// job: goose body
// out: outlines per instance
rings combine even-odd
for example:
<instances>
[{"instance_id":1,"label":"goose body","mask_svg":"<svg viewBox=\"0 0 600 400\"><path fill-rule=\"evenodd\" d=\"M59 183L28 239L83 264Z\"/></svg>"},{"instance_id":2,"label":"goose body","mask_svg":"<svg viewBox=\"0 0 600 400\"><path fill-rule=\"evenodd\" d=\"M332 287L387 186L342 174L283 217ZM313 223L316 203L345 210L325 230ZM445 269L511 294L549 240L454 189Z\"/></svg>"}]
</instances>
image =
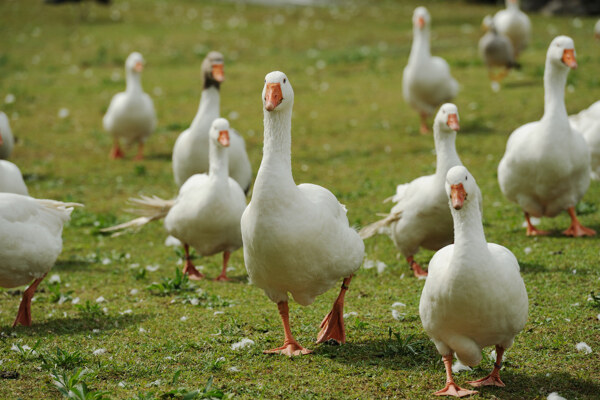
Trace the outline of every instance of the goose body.
<instances>
[{"instance_id":1,"label":"goose body","mask_svg":"<svg viewBox=\"0 0 600 400\"><path fill-rule=\"evenodd\" d=\"M600 101L597 101L587 108L575 115L570 116L569 119L572 129L581 133L586 141L589 147L591 155L591 177L595 180L600 180Z\"/></svg>"},{"instance_id":2,"label":"goose body","mask_svg":"<svg viewBox=\"0 0 600 400\"><path fill-rule=\"evenodd\" d=\"M110 154L111 158L122 158L124 155L120 147L120 139L125 140L128 144L138 143L138 152L135 159L142 159L144 143L156 127L156 117L153 102L149 95L143 91L141 84L141 71L143 70L144 60L141 54L134 52L129 55L125 63L127 91L117 93L112 99L103 120L104 129L113 136L113 147Z\"/></svg>"},{"instance_id":3,"label":"goose body","mask_svg":"<svg viewBox=\"0 0 600 400\"><path fill-rule=\"evenodd\" d=\"M480 55L488 69L490 79L492 82L492 87L496 92L499 88L499 83L506 75L509 69L517 66L514 55L514 50L511 42L509 38L499 33L493 21L492 17L486 16L483 21L482 25L486 31L484 35L480 38L478 45ZM494 69L500 68L501 72L494 74Z\"/></svg>"},{"instance_id":4,"label":"goose body","mask_svg":"<svg viewBox=\"0 0 600 400\"><path fill-rule=\"evenodd\" d=\"M519 9L519 0L506 0L506 9L498 11L494 16L493 21L498 33L509 38L512 44L515 59L518 58L519 54L526 48L530 40L531 32L531 23L528 16Z\"/></svg>"},{"instance_id":5,"label":"goose body","mask_svg":"<svg viewBox=\"0 0 600 400\"><path fill-rule=\"evenodd\" d=\"M424 329L434 342L438 351L444 358L450 383L441 391L435 394L449 394L454 391L460 396L474 393L457 387L452 381L451 372L452 356L454 352L463 364L473 366L481 362L481 350L488 346L495 346L499 357L496 365L501 365L502 353L512 345L515 337L524 327L528 313L528 299L524 283L520 275L518 262L513 254L503 246L486 242L482 224L477 184L471 174L461 165L449 170L446 181L446 191L451 203L451 209L454 222L454 244L444 247L435 254L429 265L429 274L424 286L420 302L419 312ZM494 372L482 380L471 382L474 386L491 385L504 386L499 377L499 366Z\"/></svg>"},{"instance_id":6,"label":"goose body","mask_svg":"<svg viewBox=\"0 0 600 400\"><path fill-rule=\"evenodd\" d=\"M0 160L0 192L5 192L18 194L28 196L28 190L20 170L15 164L9 161L4 160Z\"/></svg>"},{"instance_id":7,"label":"goose body","mask_svg":"<svg viewBox=\"0 0 600 400\"><path fill-rule=\"evenodd\" d=\"M189 246L193 247L203 257L223 252L223 266L221 274L216 280L227 280L226 271L230 254L242 246L242 239L240 227L240 220L246 206L245 194L237 182L228 176L229 123L226 119L218 118L212 122L209 134L209 145L210 163L208 173L192 175L181 187L175 200L164 200L157 197L132 200L146 210L139 210L144 216L126 223L104 230L112 231L134 226L141 226L153 220L164 218L164 225L168 233L183 243L186 256L186 260L183 272L189 275L190 279L201 279L205 277L194 267L189 254Z\"/></svg>"},{"instance_id":8,"label":"goose body","mask_svg":"<svg viewBox=\"0 0 600 400\"><path fill-rule=\"evenodd\" d=\"M428 129L426 120L428 116L432 115L438 106L452 99L457 95L459 87L457 81L451 76L448 64L443 58L432 56L430 50L430 15L425 7L416 7L413 16L413 40L408 62L403 72L402 90L405 101L413 107L421 115L421 132L426 133Z\"/></svg>"},{"instance_id":9,"label":"goose body","mask_svg":"<svg viewBox=\"0 0 600 400\"><path fill-rule=\"evenodd\" d=\"M72 209L73 203L66 203L50 200L41 200L13 193L0 193L0 287L11 288L24 285L34 280L34 284L24 293L19 312L15 324L31 325L30 303L35 289L39 283L52 267L62 250L62 230L65 223L69 220Z\"/></svg>"},{"instance_id":10,"label":"goose body","mask_svg":"<svg viewBox=\"0 0 600 400\"><path fill-rule=\"evenodd\" d=\"M182 132L177 139L173 149L173 171L176 184L180 187L191 175L207 172L209 167L209 131L212 123L215 119L220 117L220 83L224 82L223 61L222 53L210 52L203 62L202 67L204 79L204 85L197 113L189 128ZM247 192L250 188L252 177L252 171L244 140L235 130L230 129L229 163L229 175Z\"/></svg>"},{"instance_id":11,"label":"goose body","mask_svg":"<svg viewBox=\"0 0 600 400\"><path fill-rule=\"evenodd\" d=\"M0 112L0 159L8 159L12 152L14 145L14 138L10 127L9 120L7 116L4 112Z\"/></svg>"},{"instance_id":12,"label":"goose body","mask_svg":"<svg viewBox=\"0 0 600 400\"><path fill-rule=\"evenodd\" d=\"M573 40L565 36L559 36L552 41L547 54L544 78L545 92L545 101L544 114L541 120L523 125L515 130L509 137L504 155L498 167L498 178L501 190L508 199L518 204L524 211L528 226L527 235L545 234L539 231L530 223L529 215L540 217L544 216L553 217L563 210L567 210L572 218L572 225L564 234L575 236L590 235L594 232L580 225L575 215L574 207L586 192L590 181L590 151L583 137L571 129L567 115L564 100L564 89L569 69L576 66Z\"/></svg>"},{"instance_id":13,"label":"goose body","mask_svg":"<svg viewBox=\"0 0 600 400\"><path fill-rule=\"evenodd\" d=\"M417 278L428 275L413 258L421 247L432 250L437 250L453 242L453 222L447 203L447 196L445 191L444 184L448 170L454 166L462 164L455 147L456 132L459 128L458 110L454 104L448 103L441 106L434 121L433 128L436 153L437 158L435 174L417 178L409 183L397 186L396 195L391 199L396 203L387 217L361 230L361 236L365 238L374 234L382 228L387 226L391 228L391 236L396 246L407 260ZM477 195L482 196L478 191Z\"/></svg>"},{"instance_id":14,"label":"goose body","mask_svg":"<svg viewBox=\"0 0 600 400\"><path fill-rule=\"evenodd\" d=\"M264 111L264 141L263 158L254 186L252 200L243 214L241 223L246 267L253 284L264 290L267 296L277 304L286 330L286 340L283 347L269 351L291 355L308 353L291 336L287 320L288 294L292 295L295 301L304 306L311 304L317 296L332 288L341 278L345 278L345 283L332 312L323 322L319 342L332 338L340 342L345 341L341 311L343 304L343 294L352 275L361 265L364 254L364 244L356 231L349 226L345 208L328 189L312 184L295 185L291 169L291 120L294 94L286 75L278 71L267 74L263 91Z\"/></svg>"}]
</instances>

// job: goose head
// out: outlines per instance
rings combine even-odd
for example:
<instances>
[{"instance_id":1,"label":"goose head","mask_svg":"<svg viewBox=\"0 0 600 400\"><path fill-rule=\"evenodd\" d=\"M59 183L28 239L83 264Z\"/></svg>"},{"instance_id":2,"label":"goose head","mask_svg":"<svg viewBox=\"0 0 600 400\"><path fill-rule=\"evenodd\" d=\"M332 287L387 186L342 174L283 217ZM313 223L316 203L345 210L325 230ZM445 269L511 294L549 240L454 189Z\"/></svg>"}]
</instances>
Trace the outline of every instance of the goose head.
<instances>
[{"instance_id":1,"label":"goose head","mask_svg":"<svg viewBox=\"0 0 600 400\"><path fill-rule=\"evenodd\" d=\"M564 69L565 68L576 69L577 67L576 57L573 40L569 37L565 36L557 36L551 43L548 49L547 58L552 64Z\"/></svg>"},{"instance_id":2,"label":"goose head","mask_svg":"<svg viewBox=\"0 0 600 400\"><path fill-rule=\"evenodd\" d=\"M477 191L477 185L474 178L464 166L454 166L447 173L445 186L446 192L450 199L451 207L456 210L462 209L471 199L476 197L475 194Z\"/></svg>"},{"instance_id":3,"label":"goose head","mask_svg":"<svg viewBox=\"0 0 600 400\"><path fill-rule=\"evenodd\" d=\"M230 144L229 131L230 128L228 120L224 118L216 118L212 123L209 134L209 137L218 144L223 147L229 147Z\"/></svg>"},{"instance_id":4,"label":"goose head","mask_svg":"<svg viewBox=\"0 0 600 400\"><path fill-rule=\"evenodd\" d=\"M440 108L438 112L435 117L434 124L438 125L439 131L443 132L458 131L460 128L459 121L459 117L458 113L457 106L451 103L444 103Z\"/></svg>"},{"instance_id":5,"label":"goose head","mask_svg":"<svg viewBox=\"0 0 600 400\"><path fill-rule=\"evenodd\" d=\"M283 72L278 71L274 71L266 75L265 79L265 83L262 94L263 104L265 110L270 112L289 109L293 106L294 93L291 85L287 77Z\"/></svg>"},{"instance_id":6,"label":"goose head","mask_svg":"<svg viewBox=\"0 0 600 400\"><path fill-rule=\"evenodd\" d=\"M221 83L225 80L224 69L224 59L223 55L219 52L215 51L210 51L202 62L202 71L204 79L205 84L205 88L212 86L219 88L220 83Z\"/></svg>"},{"instance_id":7,"label":"goose head","mask_svg":"<svg viewBox=\"0 0 600 400\"><path fill-rule=\"evenodd\" d=\"M481 26L481 30L485 33L494 29L494 25L493 18L491 15L486 15L482 21Z\"/></svg>"},{"instance_id":8,"label":"goose head","mask_svg":"<svg viewBox=\"0 0 600 400\"><path fill-rule=\"evenodd\" d=\"M428 27L431 19L430 15L428 11L425 7L421 6L414 9L412 20L414 29L418 30L422 30Z\"/></svg>"},{"instance_id":9,"label":"goose head","mask_svg":"<svg viewBox=\"0 0 600 400\"><path fill-rule=\"evenodd\" d=\"M126 71L138 74L141 73L144 67L145 61L142 55L138 52L132 52L127 58L125 65Z\"/></svg>"}]
</instances>

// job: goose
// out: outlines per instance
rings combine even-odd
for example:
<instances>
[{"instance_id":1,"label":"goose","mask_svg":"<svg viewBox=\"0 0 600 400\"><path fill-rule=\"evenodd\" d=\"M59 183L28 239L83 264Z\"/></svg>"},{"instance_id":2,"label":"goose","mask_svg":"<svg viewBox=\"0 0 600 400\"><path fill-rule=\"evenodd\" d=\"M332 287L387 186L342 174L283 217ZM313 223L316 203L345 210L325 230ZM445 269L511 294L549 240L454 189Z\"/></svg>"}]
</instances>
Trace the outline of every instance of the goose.
<instances>
[{"instance_id":1,"label":"goose","mask_svg":"<svg viewBox=\"0 0 600 400\"><path fill-rule=\"evenodd\" d=\"M314 184L295 184L291 168L291 124L294 93L290 82L286 75L278 70L266 75L262 94L264 114L264 139L263 158L255 181L252 198L241 219L245 265L252 283L263 290L270 300L277 304L284 328L285 340L282 347L264 351L264 353L277 353L291 356L312 353L295 340L291 332L289 321L288 292L299 305L308 306L320 295L334 286L339 279L344 278L341 290L330 312L322 321L317 343L333 340L344 344L346 338L343 320L344 297L353 274L361 266L364 255L364 243L356 231L349 226L346 209L329 190Z\"/></svg>"},{"instance_id":2,"label":"goose","mask_svg":"<svg viewBox=\"0 0 600 400\"><path fill-rule=\"evenodd\" d=\"M38 286L52 267L62 250L62 230L64 225L69 219L74 206L81 206L81 204L39 199L12 193L0 193L0 287L11 288L27 284L33 280L29 287L24 291L17 316L12 327L19 325L31 326L31 300Z\"/></svg>"},{"instance_id":3,"label":"goose","mask_svg":"<svg viewBox=\"0 0 600 400\"><path fill-rule=\"evenodd\" d=\"M581 133L588 144L591 154L591 178L595 180L600 180L600 101L597 101L587 108L575 115L570 116L569 119L572 129Z\"/></svg>"},{"instance_id":4,"label":"goose","mask_svg":"<svg viewBox=\"0 0 600 400\"><path fill-rule=\"evenodd\" d=\"M242 246L242 238L240 228L240 220L246 205L245 194L237 182L228 176L228 155L230 140L230 131L229 122L222 118L217 118L212 123L209 134L209 145L210 163L208 173L191 175L181 187L175 200L164 200L155 196L131 200L142 207L143 216L128 222L102 230L107 232L119 230L135 226L141 226L151 221L164 218L164 226L168 233L183 243L186 257L183 271L191 280L199 280L205 276L194 267L189 254L189 246L193 247L200 255L207 256L223 252L222 273L215 279L221 281L227 280L226 271L231 253Z\"/></svg>"},{"instance_id":5,"label":"goose","mask_svg":"<svg viewBox=\"0 0 600 400\"><path fill-rule=\"evenodd\" d=\"M597 20L594 26L594 36L596 39L600 39L600 20Z\"/></svg>"},{"instance_id":6,"label":"goose","mask_svg":"<svg viewBox=\"0 0 600 400\"><path fill-rule=\"evenodd\" d=\"M8 159L12 152L14 145L14 140L12 132L10 127L9 120L4 112L0 112L0 159Z\"/></svg>"},{"instance_id":7,"label":"goose","mask_svg":"<svg viewBox=\"0 0 600 400\"><path fill-rule=\"evenodd\" d=\"M390 235L396 246L404 256L416 277L425 277L428 273L413 259L421 246L431 250L437 250L453 242L453 227L452 218L447 205L447 198L444 187L447 172L452 166L462 165L461 161L456 152L455 145L456 133L459 129L459 119L457 106L449 102L440 107L433 124L433 132L437 161L435 174L420 177L406 184L397 185L396 195L390 198L396 203L389 214L381 220L367 226L360 231L361 237L366 239L390 226Z\"/></svg>"},{"instance_id":8,"label":"goose","mask_svg":"<svg viewBox=\"0 0 600 400\"><path fill-rule=\"evenodd\" d=\"M511 251L495 243L487 243L483 230L479 191L474 178L464 166L455 166L448 171L445 186L454 223L454 244L444 247L435 254L429 265L429 273L422 292L419 309L422 326L434 343L444 362L447 376L446 386L434 394L462 397L478 392L461 388L455 384L452 375L452 361L454 352L463 365L474 366L481 362L483 347L495 346L497 356L493 371L486 377L469 383L475 387L490 385L505 387L500 377L503 354L513 343L516 336L524 327L528 316L528 297L517 260Z\"/></svg>"},{"instance_id":9,"label":"goose","mask_svg":"<svg viewBox=\"0 0 600 400\"><path fill-rule=\"evenodd\" d=\"M514 60L518 59L519 54L526 48L529 42L531 33L531 23L527 15L519 9L519 0L505 0L506 9L498 11L493 18L494 24L499 34L503 35L509 38L512 44L514 55Z\"/></svg>"},{"instance_id":10,"label":"goose","mask_svg":"<svg viewBox=\"0 0 600 400\"><path fill-rule=\"evenodd\" d=\"M428 132L427 119L434 112L436 107L451 100L457 95L459 87L457 82L451 75L448 63L443 58L431 56L430 47L430 15L426 7L417 7L414 11L412 19L413 25L413 40L408 62L403 72L402 90L405 101L418 111L421 119L420 132L424 134Z\"/></svg>"},{"instance_id":11,"label":"goose","mask_svg":"<svg viewBox=\"0 0 600 400\"><path fill-rule=\"evenodd\" d=\"M480 55L485 64L488 69L489 77L492 82L492 90L498 91L502 80L508 73L511 68L519 67L514 58L514 52L511 41L506 36L499 34L496 28L492 17L488 15L484 19L482 24L485 34L480 38L478 46ZM494 68L501 68L500 72L494 74Z\"/></svg>"},{"instance_id":12,"label":"goose","mask_svg":"<svg viewBox=\"0 0 600 400\"><path fill-rule=\"evenodd\" d=\"M18 166L11 162L6 160L0 160L0 193L13 193L28 196L28 190Z\"/></svg>"},{"instance_id":13,"label":"goose","mask_svg":"<svg viewBox=\"0 0 600 400\"><path fill-rule=\"evenodd\" d=\"M583 137L571 129L567 115L564 99L564 90L569 70L577 67L573 40L566 36L558 36L551 43L547 53L544 77L545 101L543 116L541 120L523 125L515 130L509 137L504 155L498 167L498 178L501 190L508 199L518 204L524 210L527 228L525 233L529 236L544 235L549 233L538 229L530 222L530 215L537 217L545 216L553 217L563 210L567 210L572 220L570 227L562 233L568 236L594 236L596 231L580 225L575 212L575 206L587 191L590 181L590 151Z\"/></svg>"},{"instance_id":14,"label":"goose","mask_svg":"<svg viewBox=\"0 0 600 400\"><path fill-rule=\"evenodd\" d=\"M156 117L153 102L149 95L144 92L141 85L141 73L144 67L145 61L142 55L137 52L133 52L127 58L125 63L126 79L126 91L118 93L113 97L106 113L103 118L103 125L105 130L113 136L113 147L110 153L112 159L124 158L124 154L120 147L120 138L124 139L129 143L138 143L138 152L134 159L139 160L143 159L144 143L156 127Z\"/></svg>"},{"instance_id":15,"label":"goose","mask_svg":"<svg viewBox=\"0 0 600 400\"><path fill-rule=\"evenodd\" d=\"M180 134L176 141L173 149L172 164L175 182L179 187L191 176L197 173L204 173L208 171L209 165L209 144L208 136L211 123L220 116L220 85L224 80L224 58L222 54L215 51L210 51L202 63L202 69L204 85L197 113L189 128ZM234 130L230 128L229 166L230 176L239 183L247 194L249 190L252 178L252 170L247 153L244 139Z\"/></svg>"}]
</instances>

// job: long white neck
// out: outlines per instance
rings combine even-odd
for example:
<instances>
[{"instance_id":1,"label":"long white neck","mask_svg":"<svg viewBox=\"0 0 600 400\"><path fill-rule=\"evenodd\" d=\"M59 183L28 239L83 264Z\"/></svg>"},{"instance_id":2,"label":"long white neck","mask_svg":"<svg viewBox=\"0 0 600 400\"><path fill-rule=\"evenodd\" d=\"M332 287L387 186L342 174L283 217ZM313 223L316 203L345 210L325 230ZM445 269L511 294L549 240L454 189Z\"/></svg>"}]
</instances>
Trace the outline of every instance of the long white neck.
<instances>
[{"instance_id":1,"label":"long white neck","mask_svg":"<svg viewBox=\"0 0 600 400\"><path fill-rule=\"evenodd\" d=\"M429 28L430 27L426 26L421 29L415 26L413 29L413 40L410 54L409 58L409 62L416 62L420 60L429 58L431 54L430 51L430 33Z\"/></svg>"},{"instance_id":2,"label":"long white neck","mask_svg":"<svg viewBox=\"0 0 600 400\"><path fill-rule=\"evenodd\" d=\"M141 84L141 74L127 69L126 74L126 93L139 93L143 92Z\"/></svg>"},{"instance_id":3,"label":"long white neck","mask_svg":"<svg viewBox=\"0 0 600 400\"><path fill-rule=\"evenodd\" d=\"M198 110L191 125L192 129L204 123L211 124L213 120L220 117L220 90L214 87L210 87L203 90L201 96Z\"/></svg>"},{"instance_id":4,"label":"long white neck","mask_svg":"<svg viewBox=\"0 0 600 400\"><path fill-rule=\"evenodd\" d=\"M544 115L542 120L555 120L560 119L562 120L567 118L567 113L564 99L565 87L569 70L569 69L554 65L551 59L547 58L545 66L544 79L545 100L544 105Z\"/></svg>"},{"instance_id":5,"label":"long white neck","mask_svg":"<svg viewBox=\"0 0 600 400\"><path fill-rule=\"evenodd\" d=\"M272 112L264 111L264 136L263 157L254 186L253 196L269 191L268 186L276 186L279 192L285 188L296 187L293 179L291 167L291 126L292 108L289 104L286 109L271 111Z\"/></svg>"},{"instance_id":6,"label":"long white neck","mask_svg":"<svg viewBox=\"0 0 600 400\"><path fill-rule=\"evenodd\" d=\"M436 172L435 174L437 179L445 180L448 170L454 166L458 165L462 165L461 161L456 151L455 144L456 136L456 132L451 130L445 129L443 133L436 120L436 122L433 129L436 154Z\"/></svg>"},{"instance_id":7,"label":"long white neck","mask_svg":"<svg viewBox=\"0 0 600 400\"><path fill-rule=\"evenodd\" d=\"M513 12L515 11L519 11L520 9L518 2L514 2L509 0L506 0L505 5L506 5L506 9Z\"/></svg>"},{"instance_id":8,"label":"long white neck","mask_svg":"<svg viewBox=\"0 0 600 400\"><path fill-rule=\"evenodd\" d=\"M465 201L463 208L459 211L451 207L451 211L454 223L454 249L453 258L469 259L473 255L489 251L484 233L481 214L477 199L474 198L469 201Z\"/></svg>"},{"instance_id":9,"label":"long white neck","mask_svg":"<svg viewBox=\"0 0 600 400\"><path fill-rule=\"evenodd\" d=\"M229 174L228 166L228 149L215 142L214 140L210 140L209 155L209 171L208 173L209 177L218 179L220 181L227 182Z\"/></svg>"}]
</instances>

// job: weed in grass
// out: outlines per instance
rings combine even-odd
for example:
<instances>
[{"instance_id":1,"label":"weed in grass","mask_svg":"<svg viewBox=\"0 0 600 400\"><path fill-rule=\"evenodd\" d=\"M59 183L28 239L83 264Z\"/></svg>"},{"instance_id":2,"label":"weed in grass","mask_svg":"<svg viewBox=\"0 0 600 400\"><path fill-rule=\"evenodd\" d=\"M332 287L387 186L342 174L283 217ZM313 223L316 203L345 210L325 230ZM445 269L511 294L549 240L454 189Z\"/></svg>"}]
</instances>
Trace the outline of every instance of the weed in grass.
<instances>
[{"instance_id":1,"label":"weed in grass","mask_svg":"<svg viewBox=\"0 0 600 400\"><path fill-rule=\"evenodd\" d=\"M83 317L92 319L97 318L103 315L103 311L98 303L93 303L88 300L83 304L76 304L75 306Z\"/></svg>"},{"instance_id":2,"label":"weed in grass","mask_svg":"<svg viewBox=\"0 0 600 400\"><path fill-rule=\"evenodd\" d=\"M392 336L397 340L387 345L388 350L394 353L402 355L417 356L424 356L426 352L425 351L425 343L428 342L424 339L416 339L416 334L410 334L403 338L401 334L397 332L393 332L391 326L388 329L388 335L391 340Z\"/></svg>"},{"instance_id":3,"label":"weed in grass","mask_svg":"<svg viewBox=\"0 0 600 400\"><path fill-rule=\"evenodd\" d=\"M83 365L84 360L80 352L77 350L70 352L63 350L59 347L57 347L54 353L50 352L40 354L40 358L42 359L42 369L47 370L53 370L59 368L63 369L70 370Z\"/></svg>"},{"instance_id":4,"label":"weed in grass","mask_svg":"<svg viewBox=\"0 0 600 400\"><path fill-rule=\"evenodd\" d=\"M104 391L95 391L88 388L86 383L82 380L85 373L84 369L79 368L71 373L64 371L59 372L55 370L50 373L52 383L63 396L69 399L80 400L104 400L109 398L104 396L110 392Z\"/></svg>"},{"instance_id":5,"label":"weed in grass","mask_svg":"<svg viewBox=\"0 0 600 400\"><path fill-rule=\"evenodd\" d=\"M17 352L22 361L28 361L39 358L39 354L37 350L42 340L39 340L31 347L27 345L23 345L16 343L12 345L11 350Z\"/></svg>"},{"instance_id":6,"label":"weed in grass","mask_svg":"<svg viewBox=\"0 0 600 400\"><path fill-rule=\"evenodd\" d=\"M131 271L132 275L135 280L143 280L147 279L147 270L144 268L136 268Z\"/></svg>"},{"instance_id":7,"label":"weed in grass","mask_svg":"<svg viewBox=\"0 0 600 400\"><path fill-rule=\"evenodd\" d=\"M590 296L591 302L593 307L595 307L600 308L600 295L596 295L594 291L591 291Z\"/></svg>"},{"instance_id":8,"label":"weed in grass","mask_svg":"<svg viewBox=\"0 0 600 400\"><path fill-rule=\"evenodd\" d=\"M158 295L165 296L173 294L176 294L187 291L192 291L196 288L191 284L187 275L182 273L179 269L175 269L175 277L171 278L167 277L162 278L161 282L157 283L153 283L146 288L153 293Z\"/></svg>"},{"instance_id":9,"label":"weed in grass","mask_svg":"<svg viewBox=\"0 0 600 400\"><path fill-rule=\"evenodd\" d=\"M57 281L47 284L47 288L50 293L49 299L51 303L55 303L62 304L67 301L72 300L71 294L73 293L73 290L66 290L65 292L61 292L61 283Z\"/></svg>"},{"instance_id":10,"label":"weed in grass","mask_svg":"<svg viewBox=\"0 0 600 400\"><path fill-rule=\"evenodd\" d=\"M586 215L595 213L597 211L597 207L595 203L585 202L587 201L580 201L576 206L576 211L577 215Z\"/></svg>"}]
</instances>

